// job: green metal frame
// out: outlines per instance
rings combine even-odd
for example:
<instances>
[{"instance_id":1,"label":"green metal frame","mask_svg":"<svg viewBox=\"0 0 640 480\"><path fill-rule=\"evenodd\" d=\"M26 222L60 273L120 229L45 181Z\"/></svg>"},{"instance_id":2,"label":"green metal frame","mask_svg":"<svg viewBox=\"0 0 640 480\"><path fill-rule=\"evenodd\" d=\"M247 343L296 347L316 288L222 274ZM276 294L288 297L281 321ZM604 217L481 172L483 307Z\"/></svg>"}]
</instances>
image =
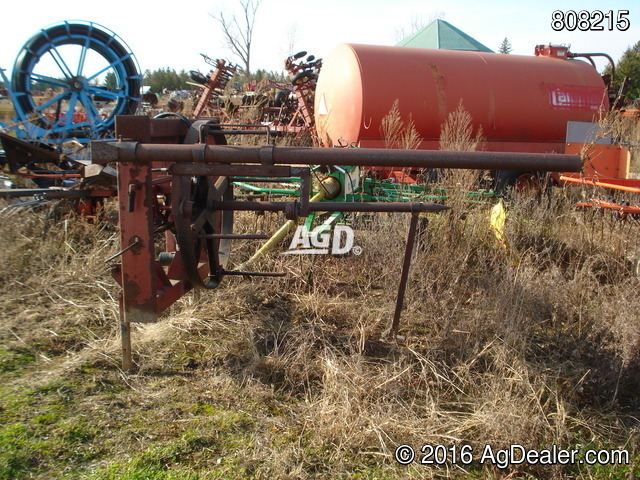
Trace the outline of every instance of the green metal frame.
<instances>
[{"instance_id":1,"label":"green metal frame","mask_svg":"<svg viewBox=\"0 0 640 480\"><path fill-rule=\"evenodd\" d=\"M418 201L433 202L444 202L449 198L446 189L422 184L406 184L382 180L363 176L357 167L338 167L329 175L337 178L342 186L346 186L347 192L341 192L339 196L329 200L339 202L412 202ZM296 188L277 188L257 186L248 182L242 177L237 177L233 180L235 186L252 194L284 196L300 196L300 190ZM327 219L323 212L313 212L305 218L305 227L310 231L321 222L329 230L337 224L346 222L346 215L340 212L331 213ZM465 192L465 196L470 204L487 204L488 199L499 197L493 190L478 190ZM282 178L283 183L299 184L299 179L295 177ZM315 168L311 170L319 175L319 169Z\"/></svg>"}]
</instances>

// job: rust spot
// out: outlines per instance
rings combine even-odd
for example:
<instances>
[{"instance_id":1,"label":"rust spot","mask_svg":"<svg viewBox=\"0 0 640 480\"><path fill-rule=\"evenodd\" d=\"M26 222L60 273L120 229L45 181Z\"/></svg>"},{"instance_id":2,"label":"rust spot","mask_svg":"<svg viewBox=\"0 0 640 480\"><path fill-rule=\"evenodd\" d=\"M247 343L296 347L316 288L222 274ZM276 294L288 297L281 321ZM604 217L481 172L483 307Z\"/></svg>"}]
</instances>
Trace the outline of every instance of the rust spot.
<instances>
[{"instance_id":1,"label":"rust spot","mask_svg":"<svg viewBox=\"0 0 640 480\"><path fill-rule=\"evenodd\" d=\"M430 67L437 89L437 95L439 116L441 121L444 122L447 116L446 99L446 94L444 82L444 78L441 74L437 65L431 63Z\"/></svg>"},{"instance_id":2,"label":"rust spot","mask_svg":"<svg viewBox=\"0 0 640 480\"><path fill-rule=\"evenodd\" d=\"M493 129L497 128L495 123L496 119L496 114L495 109L496 111L495 100L495 92L492 90L490 90L489 97L488 120Z\"/></svg>"},{"instance_id":3,"label":"rust spot","mask_svg":"<svg viewBox=\"0 0 640 480\"><path fill-rule=\"evenodd\" d=\"M122 276L122 286L125 300L125 304L137 303L138 298L141 294L141 288L136 277L125 273ZM142 302L146 301L142 298Z\"/></svg>"}]
</instances>

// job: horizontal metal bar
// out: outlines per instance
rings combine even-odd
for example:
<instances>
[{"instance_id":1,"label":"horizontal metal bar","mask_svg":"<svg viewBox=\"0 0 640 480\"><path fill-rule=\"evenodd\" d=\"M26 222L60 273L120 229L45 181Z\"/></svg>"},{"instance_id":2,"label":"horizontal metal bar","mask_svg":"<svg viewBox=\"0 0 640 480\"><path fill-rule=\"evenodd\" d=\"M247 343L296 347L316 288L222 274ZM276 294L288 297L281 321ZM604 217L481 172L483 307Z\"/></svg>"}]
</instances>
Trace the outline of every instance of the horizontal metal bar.
<instances>
[{"instance_id":1,"label":"horizontal metal bar","mask_svg":"<svg viewBox=\"0 0 640 480\"><path fill-rule=\"evenodd\" d=\"M266 235L260 234L201 234L196 236L197 238L204 239L219 239L242 240L261 240L270 238Z\"/></svg>"},{"instance_id":2,"label":"horizontal metal bar","mask_svg":"<svg viewBox=\"0 0 640 480\"><path fill-rule=\"evenodd\" d=\"M248 134L257 135L265 135L270 133L269 130L226 130L222 129L224 130L216 130L216 132L219 132L228 135L250 135Z\"/></svg>"},{"instance_id":3,"label":"horizontal metal bar","mask_svg":"<svg viewBox=\"0 0 640 480\"><path fill-rule=\"evenodd\" d=\"M263 146L193 145L184 144L168 145L143 144L132 142L92 142L93 162L100 163L116 161L190 163L195 161L220 164L264 164L267 157L273 165L317 165L328 166L332 165L431 168L443 168L569 172L580 171L583 166L579 155L538 153L470 151L414 150L377 149L365 148L329 148L284 146L280 147Z\"/></svg>"},{"instance_id":4,"label":"horizontal metal bar","mask_svg":"<svg viewBox=\"0 0 640 480\"><path fill-rule=\"evenodd\" d=\"M612 183L608 181L603 182L590 177L577 178L564 176L560 176L560 181L588 186L593 186L629 192L634 193L640 193L640 187L636 186L632 186ZM640 181L636 183L640 186ZM615 181L620 179L611 179Z\"/></svg>"},{"instance_id":5,"label":"horizontal metal bar","mask_svg":"<svg viewBox=\"0 0 640 480\"><path fill-rule=\"evenodd\" d=\"M239 177L234 177L229 180L231 181L245 183L243 182L264 183L299 183L299 178L294 179L290 177L285 178L281 178L275 177L276 178L253 177L247 177L237 176Z\"/></svg>"},{"instance_id":6,"label":"horizontal metal bar","mask_svg":"<svg viewBox=\"0 0 640 480\"><path fill-rule=\"evenodd\" d=\"M334 212L438 212L450 209L451 208L440 204L416 202L390 202L386 203L380 202L308 202L308 211ZM220 201L214 203L213 208L219 210L248 211L271 211L276 212L285 211L293 202L247 201Z\"/></svg>"},{"instance_id":7,"label":"horizontal metal bar","mask_svg":"<svg viewBox=\"0 0 640 480\"><path fill-rule=\"evenodd\" d=\"M278 188L269 188L254 186L254 185L242 182L234 182L234 185L244 190L249 190L247 191L263 194L291 195L298 196L300 195L300 190L296 189Z\"/></svg>"},{"instance_id":8,"label":"horizontal metal bar","mask_svg":"<svg viewBox=\"0 0 640 480\"><path fill-rule=\"evenodd\" d=\"M29 171L25 172L19 171L14 174L17 175L26 177L31 178L52 178L56 179L75 178L81 178L83 175L79 173L70 173L62 171L63 172L54 172L45 174L29 172Z\"/></svg>"},{"instance_id":9,"label":"horizontal metal bar","mask_svg":"<svg viewBox=\"0 0 640 480\"><path fill-rule=\"evenodd\" d=\"M255 272L233 271L229 271L225 270L224 275L240 276L263 277L283 277L287 274L276 272L272 273L268 272Z\"/></svg>"},{"instance_id":10,"label":"horizontal metal bar","mask_svg":"<svg viewBox=\"0 0 640 480\"><path fill-rule=\"evenodd\" d=\"M169 168L169 172L174 175L197 176L205 175L208 176L227 176L234 177L239 176L276 177L291 177L293 168L286 166L239 165L217 164L196 163L195 164L174 164Z\"/></svg>"},{"instance_id":11,"label":"horizontal metal bar","mask_svg":"<svg viewBox=\"0 0 640 480\"><path fill-rule=\"evenodd\" d=\"M576 205L580 207L595 208L599 208L613 210L617 211L622 214L631 214L636 215L640 214L640 207L634 206L630 206L620 205L612 202L608 202L603 200L597 199L591 199L591 202L577 202Z\"/></svg>"},{"instance_id":12,"label":"horizontal metal bar","mask_svg":"<svg viewBox=\"0 0 640 480\"><path fill-rule=\"evenodd\" d=\"M47 199L56 199L89 197L91 194L91 190L61 190L41 188L42 189L0 189L0 198L13 198L37 196Z\"/></svg>"},{"instance_id":13,"label":"horizontal metal bar","mask_svg":"<svg viewBox=\"0 0 640 480\"><path fill-rule=\"evenodd\" d=\"M236 123L237 124L231 123L222 123L216 126L219 126L221 130L224 130L229 127L240 127L253 128L257 128L268 129L270 125L260 125L245 123L246 124Z\"/></svg>"}]
</instances>

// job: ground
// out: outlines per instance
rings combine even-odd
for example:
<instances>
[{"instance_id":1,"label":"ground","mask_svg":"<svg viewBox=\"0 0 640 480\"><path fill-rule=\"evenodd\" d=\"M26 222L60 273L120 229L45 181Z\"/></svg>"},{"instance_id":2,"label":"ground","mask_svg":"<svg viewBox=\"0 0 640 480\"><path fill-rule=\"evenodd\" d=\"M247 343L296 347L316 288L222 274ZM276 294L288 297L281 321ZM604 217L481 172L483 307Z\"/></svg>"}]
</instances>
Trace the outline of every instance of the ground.
<instances>
[{"instance_id":1,"label":"ground","mask_svg":"<svg viewBox=\"0 0 640 480\"><path fill-rule=\"evenodd\" d=\"M381 215L356 221L356 242L363 247L363 255L306 257L271 254L257 268L288 273L285 278L245 280L233 277L214 291L188 294L155 324L133 328L135 371L120 371L117 287L104 261L118 250L117 233L109 215L95 224L75 217L61 204L31 211L10 208L2 211L0 278L0 479L226 479L595 478L632 479L638 468L638 344L637 220L619 221L607 212L575 209L575 200L589 191L555 189L548 197L510 201L506 225L507 249L489 226L490 205L470 205L462 198L451 198L452 211L427 217L413 261L399 338L385 336L393 311L409 217L401 215ZM513 464L502 467L479 459L487 444L495 451L516 444L535 451L557 447L577 451L577 462L565 465ZM270 233L282 219L250 214L237 218L238 230ZM629 464L583 464L588 449L628 452ZM393 457L398 445L410 445L418 454L412 465L400 465ZM236 248L233 257L238 264L251 254L257 243ZM470 464L460 454L463 448L473 453ZM441 446L432 457L423 445Z\"/></svg>"}]
</instances>

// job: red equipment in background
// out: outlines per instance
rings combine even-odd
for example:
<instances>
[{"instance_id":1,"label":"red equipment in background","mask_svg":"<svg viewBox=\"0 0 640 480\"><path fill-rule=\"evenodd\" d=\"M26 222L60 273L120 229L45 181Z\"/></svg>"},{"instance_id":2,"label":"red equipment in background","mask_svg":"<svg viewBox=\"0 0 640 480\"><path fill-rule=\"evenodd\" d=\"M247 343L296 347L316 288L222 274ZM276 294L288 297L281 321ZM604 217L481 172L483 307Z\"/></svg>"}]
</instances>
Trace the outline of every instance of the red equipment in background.
<instances>
[{"instance_id":1,"label":"red equipment in background","mask_svg":"<svg viewBox=\"0 0 640 480\"><path fill-rule=\"evenodd\" d=\"M354 142L365 148L385 148L381 130L382 120L397 99L403 120L411 116L422 141L420 149L439 149L440 127L461 102L472 117L475 128L481 125L489 151L550 152L563 153L568 121L593 122L609 109L608 87L593 66L581 60L575 60L565 47L536 48L536 56L503 55L493 53L347 44L341 44L325 60L318 81L315 99L315 115L318 132L323 143L328 146Z\"/></svg>"}]
</instances>

